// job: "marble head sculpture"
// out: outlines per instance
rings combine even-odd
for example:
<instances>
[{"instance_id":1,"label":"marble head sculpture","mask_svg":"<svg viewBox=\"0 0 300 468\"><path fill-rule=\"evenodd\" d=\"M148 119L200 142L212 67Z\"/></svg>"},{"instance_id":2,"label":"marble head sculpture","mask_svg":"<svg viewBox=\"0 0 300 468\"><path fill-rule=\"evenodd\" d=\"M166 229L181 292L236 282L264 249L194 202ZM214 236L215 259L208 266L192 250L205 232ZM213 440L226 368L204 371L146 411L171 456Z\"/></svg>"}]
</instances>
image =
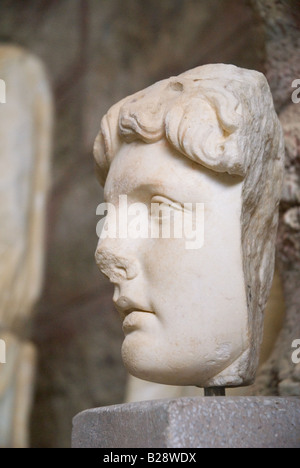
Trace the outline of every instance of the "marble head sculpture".
<instances>
[{"instance_id":1,"label":"marble head sculpture","mask_svg":"<svg viewBox=\"0 0 300 468\"><path fill-rule=\"evenodd\" d=\"M203 66L160 82L123 100L111 108L102 120L94 151L98 176L104 188L106 201L114 205L121 216L120 195L127 195L128 203L158 203L168 207L199 203L204 205L204 242L200 249L186 249L185 238L100 238L96 253L97 265L115 286L114 302L122 317L125 339L122 348L123 360L130 373L145 380L172 385L223 386L241 386L253 383L258 363L265 308L273 277L275 244L282 182L284 150L283 136L266 78L261 73L228 65L216 64ZM114 222L108 209L106 224Z\"/></svg>"}]
</instances>

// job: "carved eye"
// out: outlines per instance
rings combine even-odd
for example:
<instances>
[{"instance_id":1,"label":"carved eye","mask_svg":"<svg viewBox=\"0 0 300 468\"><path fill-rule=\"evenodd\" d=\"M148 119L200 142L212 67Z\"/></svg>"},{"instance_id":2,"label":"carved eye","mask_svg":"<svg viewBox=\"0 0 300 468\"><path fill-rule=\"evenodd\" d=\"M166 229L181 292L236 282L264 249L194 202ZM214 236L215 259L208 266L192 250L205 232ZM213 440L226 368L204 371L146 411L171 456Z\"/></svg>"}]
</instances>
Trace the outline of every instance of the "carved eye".
<instances>
[{"instance_id":1,"label":"carved eye","mask_svg":"<svg viewBox=\"0 0 300 468\"><path fill-rule=\"evenodd\" d=\"M151 200L151 217L159 222L163 222L164 221L169 220L173 213L178 212L183 213L184 209L183 205L178 202L175 202L172 200L162 196L154 196Z\"/></svg>"}]
</instances>

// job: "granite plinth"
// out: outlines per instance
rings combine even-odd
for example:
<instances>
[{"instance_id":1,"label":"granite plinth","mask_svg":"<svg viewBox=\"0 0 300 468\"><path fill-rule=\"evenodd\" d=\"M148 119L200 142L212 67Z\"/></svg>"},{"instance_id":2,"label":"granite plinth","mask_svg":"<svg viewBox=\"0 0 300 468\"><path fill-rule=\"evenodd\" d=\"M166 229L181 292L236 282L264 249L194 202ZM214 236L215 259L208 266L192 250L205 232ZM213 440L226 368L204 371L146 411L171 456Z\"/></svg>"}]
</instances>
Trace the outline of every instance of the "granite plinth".
<instances>
[{"instance_id":1,"label":"granite plinth","mask_svg":"<svg viewBox=\"0 0 300 468\"><path fill-rule=\"evenodd\" d=\"M198 397L196 398L182 398L170 400L158 400L111 406L87 410L77 415L73 422L73 448L210 448L214 447L225 448L300 448L300 399L295 397L286 398L268 397Z\"/></svg>"}]
</instances>

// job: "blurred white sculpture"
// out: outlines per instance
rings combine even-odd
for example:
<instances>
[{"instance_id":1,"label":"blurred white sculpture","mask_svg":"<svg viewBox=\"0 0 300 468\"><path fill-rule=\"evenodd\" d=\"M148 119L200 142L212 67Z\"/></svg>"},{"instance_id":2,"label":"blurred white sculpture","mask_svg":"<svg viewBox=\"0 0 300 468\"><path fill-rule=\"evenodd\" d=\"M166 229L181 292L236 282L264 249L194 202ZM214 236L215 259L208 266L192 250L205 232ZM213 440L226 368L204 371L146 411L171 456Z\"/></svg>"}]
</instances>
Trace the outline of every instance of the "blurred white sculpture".
<instances>
[{"instance_id":1,"label":"blurred white sculpture","mask_svg":"<svg viewBox=\"0 0 300 468\"><path fill-rule=\"evenodd\" d=\"M28 443L28 422L33 392L35 361L35 350L28 338L33 307L41 291L43 271L46 198L49 185L50 146L52 129L52 101L47 79L40 61L21 49L13 46L0 45L0 78L6 83L6 104L0 104L0 292L0 337L6 344L6 364L0 364L0 447L26 447Z\"/></svg>"},{"instance_id":2,"label":"blurred white sculpture","mask_svg":"<svg viewBox=\"0 0 300 468\"><path fill-rule=\"evenodd\" d=\"M104 185L106 201L110 204L104 229L108 234L100 239L96 254L96 260L101 270L115 285L114 301L123 319L125 338L122 349L123 360L131 375L154 382L175 385L193 385L204 387L249 385L253 382L258 363L263 327L264 311L273 278L276 234L283 173L284 147L282 132L266 78L260 73L227 65L217 64L204 66L160 82L116 104L102 120L101 130L95 144L95 154L100 180ZM187 236L165 238L148 236L119 235L114 214L118 213L118 220L125 217L123 198L126 194L128 204L143 204L149 208L148 214L138 217L142 233L148 232L153 203L159 205L165 215L158 214L153 222L162 227L167 214L174 219L178 211L187 212L190 206L190 217L200 232L205 222L205 242L192 249L187 243ZM195 216L194 205L204 205L204 218Z\"/></svg>"}]
</instances>

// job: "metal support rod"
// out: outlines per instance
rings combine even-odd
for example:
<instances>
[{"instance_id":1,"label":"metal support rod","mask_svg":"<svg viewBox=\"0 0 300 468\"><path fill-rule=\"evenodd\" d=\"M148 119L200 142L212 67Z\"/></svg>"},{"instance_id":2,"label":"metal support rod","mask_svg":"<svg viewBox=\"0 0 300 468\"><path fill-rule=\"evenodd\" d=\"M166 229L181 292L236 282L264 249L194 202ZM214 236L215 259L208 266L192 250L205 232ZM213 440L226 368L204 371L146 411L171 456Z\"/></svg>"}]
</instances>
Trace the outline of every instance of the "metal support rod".
<instances>
[{"instance_id":1,"label":"metal support rod","mask_svg":"<svg viewBox=\"0 0 300 468\"><path fill-rule=\"evenodd\" d=\"M226 396L226 388L224 387L211 387L207 388L204 388L204 396L207 397L225 396Z\"/></svg>"}]
</instances>

